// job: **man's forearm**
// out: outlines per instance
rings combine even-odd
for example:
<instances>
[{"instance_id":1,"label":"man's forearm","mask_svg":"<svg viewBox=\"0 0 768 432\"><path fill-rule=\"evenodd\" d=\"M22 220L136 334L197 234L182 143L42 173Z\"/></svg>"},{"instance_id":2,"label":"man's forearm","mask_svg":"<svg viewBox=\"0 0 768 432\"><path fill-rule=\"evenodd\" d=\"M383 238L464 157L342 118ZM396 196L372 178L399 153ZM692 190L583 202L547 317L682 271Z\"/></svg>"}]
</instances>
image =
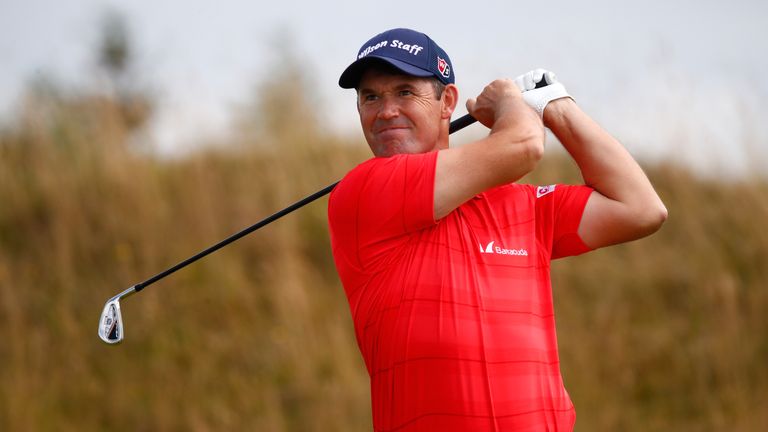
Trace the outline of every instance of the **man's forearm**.
<instances>
[{"instance_id":1,"label":"man's forearm","mask_svg":"<svg viewBox=\"0 0 768 432\"><path fill-rule=\"evenodd\" d=\"M577 163L585 183L607 198L621 204L622 209L638 224L638 234L643 234L642 230L655 226L654 231L666 216L666 209L644 172L624 147L577 106L571 98L564 98L550 102L544 112L544 123L556 136Z\"/></svg>"}]
</instances>

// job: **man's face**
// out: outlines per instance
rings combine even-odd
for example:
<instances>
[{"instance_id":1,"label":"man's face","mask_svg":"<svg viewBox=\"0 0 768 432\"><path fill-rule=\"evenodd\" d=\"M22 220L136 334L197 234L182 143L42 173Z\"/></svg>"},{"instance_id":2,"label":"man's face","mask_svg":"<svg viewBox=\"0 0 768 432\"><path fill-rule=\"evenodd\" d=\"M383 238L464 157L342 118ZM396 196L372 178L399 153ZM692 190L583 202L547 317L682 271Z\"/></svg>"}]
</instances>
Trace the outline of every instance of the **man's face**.
<instances>
[{"instance_id":1,"label":"man's face","mask_svg":"<svg viewBox=\"0 0 768 432\"><path fill-rule=\"evenodd\" d=\"M429 79L389 73L370 68L362 75L358 88L358 108L361 124L366 140L375 156L386 157L403 153L415 154L428 152L440 146L441 129L443 125L443 99L437 97L433 84Z\"/></svg>"}]
</instances>

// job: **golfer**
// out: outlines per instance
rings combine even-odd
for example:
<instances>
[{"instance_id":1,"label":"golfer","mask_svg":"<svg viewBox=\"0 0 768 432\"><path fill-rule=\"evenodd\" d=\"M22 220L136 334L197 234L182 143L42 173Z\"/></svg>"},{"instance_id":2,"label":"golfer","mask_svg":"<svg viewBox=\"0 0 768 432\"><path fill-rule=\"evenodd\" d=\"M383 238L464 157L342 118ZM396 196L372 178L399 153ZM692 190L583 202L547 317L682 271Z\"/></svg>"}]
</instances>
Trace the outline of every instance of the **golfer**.
<instances>
[{"instance_id":1,"label":"golfer","mask_svg":"<svg viewBox=\"0 0 768 432\"><path fill-rule=\"evenodd\" d=\"M356 90L360 125L374 157L351 170L331 193L328 212L334 259L350 305L358 344L370 376L373 422L375 431L571 431L576 414L560 374L550 276L550 260L637 239L655 232L667 217L666 209L645 174L622 145L582 111L551 72L538 69L514 79L495 79L475 98L465 101L468 112L491 131L484 139L449 149L449 122L459 100L454 68L447 53L426 35L409 29L393 29L377 35L361 46L355 61L340 75L339 86ZM535 168L543 153L546 126L558 137L579 167L585 184L536 186L514 183Z\"/></svg>"}]
</instances>

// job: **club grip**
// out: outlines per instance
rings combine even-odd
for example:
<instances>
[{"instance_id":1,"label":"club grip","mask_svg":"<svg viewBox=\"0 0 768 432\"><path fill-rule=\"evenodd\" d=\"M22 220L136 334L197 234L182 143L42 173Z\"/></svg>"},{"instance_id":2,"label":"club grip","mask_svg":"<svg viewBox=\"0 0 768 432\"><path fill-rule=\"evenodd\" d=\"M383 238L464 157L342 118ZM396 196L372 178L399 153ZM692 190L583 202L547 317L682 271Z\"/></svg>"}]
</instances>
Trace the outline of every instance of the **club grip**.
<instances>
[{"instance_id":1,"label":"club grip","mask_svg":"<svg viewBox=\"0 0 768 432\"><path fill-rule=\"evenodd\" d=\"M467 114L451 122L449 128L449 135L464 128L476 122L477 120L469 114Z\"/></svg>"}]
</instances>

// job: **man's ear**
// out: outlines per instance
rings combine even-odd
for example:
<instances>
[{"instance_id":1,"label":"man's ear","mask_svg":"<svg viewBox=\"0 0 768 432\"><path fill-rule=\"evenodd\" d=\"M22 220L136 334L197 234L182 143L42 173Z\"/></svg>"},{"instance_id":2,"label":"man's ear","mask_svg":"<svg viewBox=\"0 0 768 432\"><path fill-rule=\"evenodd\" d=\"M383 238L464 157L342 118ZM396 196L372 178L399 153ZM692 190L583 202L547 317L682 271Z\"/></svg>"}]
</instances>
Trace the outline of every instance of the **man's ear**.
<instances>
[{"instance_id":1,"label":"man's ear","mask_svg":"<svg viewBox=\"0 0 768 432\"><path fill-rule=\"evenodd\" d=\"M447 84L444 89L441 98L441 118L446 119L450 119L456 107L458 100L458 89L456 85L452 84Z\"/></svg>"}]
</instances>

